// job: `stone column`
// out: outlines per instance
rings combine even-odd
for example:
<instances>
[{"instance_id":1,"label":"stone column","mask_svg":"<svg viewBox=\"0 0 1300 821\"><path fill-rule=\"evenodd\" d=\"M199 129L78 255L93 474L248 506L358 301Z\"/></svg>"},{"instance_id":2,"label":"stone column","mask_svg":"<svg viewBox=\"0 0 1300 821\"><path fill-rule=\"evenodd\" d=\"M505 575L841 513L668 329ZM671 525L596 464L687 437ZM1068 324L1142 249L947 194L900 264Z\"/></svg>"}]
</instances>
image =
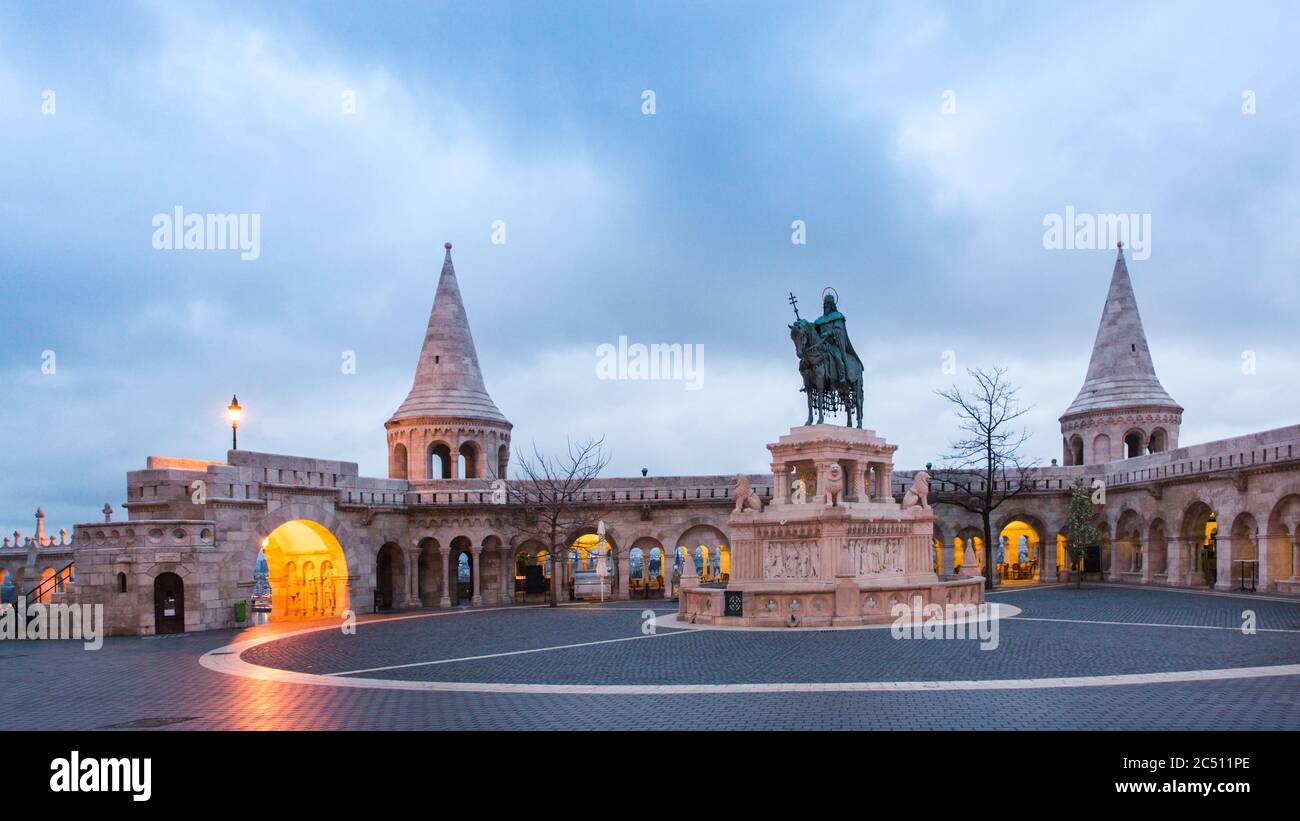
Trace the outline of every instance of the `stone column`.
<instances>
[{"instance_id":1,"label":"stone column","mask_svg":"<svg viewBox=\"0 0 1300 821\"><path fill-rule=\"evenodd\" d=\"M451 547L440 547L439 551L442 568L441 593L439 601L439 607L446 608L451 607L450 591L450 587L452 580L450 567L451 563Z\"/></svg>"},{"instance_id":2,"label":"stone column","mask_svg":"<svg viewBox=\"0 0 1300 821\"><path fill-rule=\"evenodd\" d=\"M408 581L407 588L407 608L418 608L423 606L419 588L419 559L420 553L418 549L407 552Z\"/></svg>"},{"instance_id":3,"label":"stone column","mask_svg":"<svg viewBox=\"0 0 1300 821\"><path fill-rule=\"evenodd\" d=\"M887 502L894 501L892 490L892 465L888 463L881 463L880 467L881 481L881 500Z\"/></svg>"},{"instance_id":4,"label":"stone column","mask_svg":"<svg viewBox=\"0 0 1300 821\"><path fill-rule=\"evenodd\" d=\"M471 549L471 575L472 589L471 606L481 606L483 602L480 593L480 579L482 572L482 566L481 562L482 546L473 546Z\"/></svg>"},{"instance_id":5,"label":"stone column","mask_svg":"<svg viewBox=\"0 0 1300 821\"><path fill-rule=\"evenodd\" d=\"M1293 525L1292 531L1293 535L1292 542L1292 579L1300 579L1300 534L1296 534L1296 529Z\"/></svg>"},{"instance_id":6,"label":"stone column","mask_svg":"<svg viewBox=\"0 0 1300 821\"><path fill-rule=\"evenodd\" d=\"M950 576L954 574L955 555L954 557L955 545L953 542L941 542L940 548L941 560L941 574Z\"/></svg>"},{"instance_id":7,"label":"stone column","mask_svg":"<svg viewBox=\"0 0 1300 821\"><path fill-rule=\"evenodd\" d=\"M618 586L616 596L616 600L628 600L630 597L630 550L622 550L617 559L617 580Z\"/></svg>"},{"instance_id":8,"label":"stone column","mask_svg":"<svg viewBox=\"0 0 1300 821\"><path fill-rule=\"evenodd\" d=\"M505 604L514 603L515 568L514 553L513 547L505 544L502 548L502 569L501 573L502 579L501 603Z\"/></svg>"},{"instance_id":9,"label":"stone column","mask_svg":"<svg viewBox=\"0 0 1300 821\"><path fill-rule=\"evenodd\" d=\"M1049 549L1046 542L1041 542L1039 546L1040 554L1039 558L1040 582L1058 581L1057 556L1057 542L1053 537Z\"/></svg>"},{"instance_id":10,"label":"stone column","mask_svg":"<svg viewBox=\"0 0 1300 821\"><path fill-rule=\"evenodd\" d=\"M771 467L774 478L772 504L783 504L788 503L790 496L790 482L789 473L785 464L781 463L772 463Z\"/></svg>"},{"instance_id":11,"label":"stone column","mask_svg":"<svg viewBox=\"0 0 1300 821\"><path fill-rule=\"evenodd\" d=\"M668 600L672 599L673 575L673 569L676 560L675 549L671 549L665 548L662 567L664 582L664 599Z\"/></svg>"}]
</instances>

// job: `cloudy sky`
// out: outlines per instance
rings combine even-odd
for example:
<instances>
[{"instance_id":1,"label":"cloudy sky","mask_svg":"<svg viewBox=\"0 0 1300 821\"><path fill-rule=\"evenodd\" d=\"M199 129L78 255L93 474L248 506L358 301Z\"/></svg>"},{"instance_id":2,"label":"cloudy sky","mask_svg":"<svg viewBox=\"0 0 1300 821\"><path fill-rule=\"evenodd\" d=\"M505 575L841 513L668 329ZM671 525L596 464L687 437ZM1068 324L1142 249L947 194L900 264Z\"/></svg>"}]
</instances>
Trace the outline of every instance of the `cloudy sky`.
<instances>
[{"instance_id":1,"label":"cloudy sky","mask_svg":"<svg viewBox=\"0 0 1300 821\"><path fill-rule=\"evenodd\" d=\"M43 504L52 528L95 519L102 503L124 501L125 473L153 454L222 459L230 437L222 411L234 392L247 409L240 442L247 449L352 460L369 476L386 471L383 424L408 391L446 240L450 242L488 386L522 443L553 447L567 435L604 434L612 452L611 475L764 471L767 442L803 418L786 292L814 316L823 286L834 285L867 368L867 423L898 444L900 468L936 459L956 430L950 410L934 393L973 366L1005 365L1031 411L1029 456L1060 457L1058 418L1082 382L1115 251L1044 248L1044 217L1065 212L1149 215L1150 258L1129 265L1162 383L1186 407L1181 440L1189 444L1297 422L1297 216L1300 212L1300 13L1287 4L659 3L7 3L0 7L0 271L5 319L0 331L0 531L31 533L33 509ZM704 384L597 380L596 348L618 340L703 345ZM231 250L155 250L153 218L175 210L260 216L260 257L246 262ZM806 225L806 244L791 242L794 221ZM944 351L954 352L958 374L943 373Z\"/></svg>"}]
</instances>

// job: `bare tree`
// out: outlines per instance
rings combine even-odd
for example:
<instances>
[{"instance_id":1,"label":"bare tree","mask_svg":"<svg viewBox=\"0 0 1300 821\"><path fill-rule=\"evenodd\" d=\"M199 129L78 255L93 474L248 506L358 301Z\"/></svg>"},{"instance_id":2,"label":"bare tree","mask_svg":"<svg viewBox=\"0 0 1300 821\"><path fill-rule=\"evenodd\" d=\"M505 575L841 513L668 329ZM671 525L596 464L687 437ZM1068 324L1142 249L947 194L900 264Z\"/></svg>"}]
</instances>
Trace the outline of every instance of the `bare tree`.
<instances>
[{"instance_id":1,"label":"bare tree","mask_svg":"<svg viewBox=\"0 0 1300 821\"><path fill-rule=\"evenodd\" d=\"M558 586L563 583L561 571L569 548L567 537L574 531L594 526L601 513L584 500L584 491L608 464L610 455L603 449L603 437L578 441L566 440L566 454L559 456L546 456L534 442L532 455L517 461L516 481L507 483L506 490L510 502L522 508L521 522L517 530L520 535L546 544L551 563L550 606L558 606Z\"/></svg>"},{"instance_id":2,"label":"bare tree","mask_svg":"<svg viewBox=\"0 0 1300 821\"><path fill-rule=\"evenodd\" d=\"M992 587L994 564L993 536L991 522L994 511L1029 488L1028 473L1036 462L1022 463L1018 450L1031 437L1028 431L1012 424L1033 407L1021 408L1017 398L1019 389L1005 380L1006 368L995 368L988 371L981 369L966 370L976 383L969 392L963 392L956 386L935 392L954 405L964 437L951 443L951 452L943 456L944 465L933 479L941 483L939 492L952 491L945 499L980 516L983 528L984 550L984 572L986 588Z\"/></svg>"}]
</instances>

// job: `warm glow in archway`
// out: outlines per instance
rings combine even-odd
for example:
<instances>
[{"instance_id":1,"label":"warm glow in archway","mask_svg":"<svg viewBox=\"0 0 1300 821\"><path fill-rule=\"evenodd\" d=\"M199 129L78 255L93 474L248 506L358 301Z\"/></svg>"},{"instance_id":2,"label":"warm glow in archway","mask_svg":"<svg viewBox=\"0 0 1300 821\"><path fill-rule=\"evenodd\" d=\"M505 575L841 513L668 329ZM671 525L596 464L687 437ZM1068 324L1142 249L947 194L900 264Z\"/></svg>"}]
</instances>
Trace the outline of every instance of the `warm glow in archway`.
<instances>
[{"instance_id":1,"label":"warm glow in archway","mask_svg":"<svg viewBox=\"0 0 1300 821\"><path fill-rule=\"evenodd\" d=\"M345 555L336 537L324 526L308 520L294 520L280 525L263 540L262 547L267 563L268 579L272 589L271 621L279 621L336 616L349 608L349 574Z\"/></svg>"}]
</instances>

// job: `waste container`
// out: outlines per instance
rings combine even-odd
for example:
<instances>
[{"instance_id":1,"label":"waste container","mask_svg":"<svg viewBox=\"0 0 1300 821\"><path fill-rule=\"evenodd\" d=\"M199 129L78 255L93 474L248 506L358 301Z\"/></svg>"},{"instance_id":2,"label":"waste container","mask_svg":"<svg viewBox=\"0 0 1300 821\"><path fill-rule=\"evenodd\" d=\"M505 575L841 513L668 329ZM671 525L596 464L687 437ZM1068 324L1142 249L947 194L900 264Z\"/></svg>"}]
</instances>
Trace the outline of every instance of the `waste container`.
<instances>
[{"instance_id":1,"label":"waste container","mask_svg":"<svg viewBox=\"0 0 1300 821\"><path fill-rule=\"evenodd\" d=\"M234 605L235 621L243 623L247 617L247 600L238 600Z\"/></svg>"}]
</instances>

